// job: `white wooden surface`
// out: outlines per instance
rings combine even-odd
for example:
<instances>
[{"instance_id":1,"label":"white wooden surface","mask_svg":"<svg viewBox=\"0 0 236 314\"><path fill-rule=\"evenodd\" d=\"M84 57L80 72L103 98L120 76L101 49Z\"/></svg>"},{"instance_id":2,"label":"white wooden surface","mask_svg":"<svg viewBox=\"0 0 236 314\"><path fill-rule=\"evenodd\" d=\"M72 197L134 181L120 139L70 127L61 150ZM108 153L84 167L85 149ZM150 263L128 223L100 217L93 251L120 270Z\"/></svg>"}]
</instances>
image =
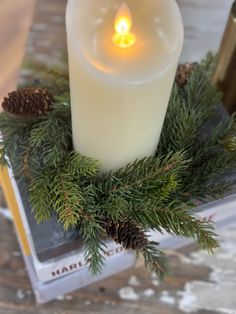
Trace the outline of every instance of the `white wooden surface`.
<instances>
[{"instance_id":1,"label":"white wooden surface","mask_svg":"<svg viewBox=\"0 0 236 314\"><path fill-rule=\"evenodd\" d=\"M182 62L189 61L193 62L199 60L205 56L208 51L212 51L216 52L218 51L221 40L226 24L227 20L233 0L177 0L180 7L184 22L185 30L185 43L181 59Z\"/></svg>"}]
</instances>

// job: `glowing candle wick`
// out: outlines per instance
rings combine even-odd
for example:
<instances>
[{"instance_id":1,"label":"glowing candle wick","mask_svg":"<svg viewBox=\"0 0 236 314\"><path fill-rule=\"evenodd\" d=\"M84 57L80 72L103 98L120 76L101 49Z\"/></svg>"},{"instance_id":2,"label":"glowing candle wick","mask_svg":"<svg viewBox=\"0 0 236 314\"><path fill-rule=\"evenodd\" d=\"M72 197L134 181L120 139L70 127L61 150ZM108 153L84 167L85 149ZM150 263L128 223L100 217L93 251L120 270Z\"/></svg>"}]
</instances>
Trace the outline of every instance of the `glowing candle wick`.
<instances>
[{"instance_id":1,"label":"glowing candle wick","mask_svg":"<svg viewBox=\"0 0 236 314\"><path fill-rule=\"evenodd\" d=\"M123 3L120 8L115 19L114 27L115 31L115 34L114 34L112 39L114 44L119 47L122 48L129 48L133 46L136 42L137 39L135 35L131 32L130 31L132 27L132 16L130 11L128 7L125 3Z\"/></svg>"}]
</instances>

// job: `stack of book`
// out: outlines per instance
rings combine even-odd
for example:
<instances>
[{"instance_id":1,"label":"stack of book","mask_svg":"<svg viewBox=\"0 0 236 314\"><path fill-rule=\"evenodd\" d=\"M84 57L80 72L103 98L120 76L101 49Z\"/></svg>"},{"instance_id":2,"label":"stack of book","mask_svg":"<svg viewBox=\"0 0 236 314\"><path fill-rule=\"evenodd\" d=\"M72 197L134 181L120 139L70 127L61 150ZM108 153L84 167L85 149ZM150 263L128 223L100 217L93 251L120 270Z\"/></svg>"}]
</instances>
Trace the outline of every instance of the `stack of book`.
<instances>
[{"instance_id":1,"label":"stack of book","mask_svg":"<svg viewBox=\"0 0 236 314\"><path fill-rule=\"evenodd\" d=\"M11 169L2 168L0 174L1 183L10 209L11 209L19 241L31 281L38 303L45 303L56 298L56 297L81 288L118 273L133 266L135 262L135 253L124 250L121 246L116 244L111 240L106 241L107 247L105 253L105 265L102 273L96 276L92 275L85 261L83 244L76 230L72 230L68 232L64 232L63 228L57 221L56 217L52 217L50 221L40 225L36 225L28 199L28 193L27 186L21 181L19 184L14 178ZM215 221L217 229L224 228L236 222L236 194L227 196L222 200L213 202L199 206L197 210L201 218ZM166 233L161 234L154 232L150 232L150 236L156 241L160 242L162 248L179 248L192 242L188 240L174 237Z\"/></svg>"}]
</instances>

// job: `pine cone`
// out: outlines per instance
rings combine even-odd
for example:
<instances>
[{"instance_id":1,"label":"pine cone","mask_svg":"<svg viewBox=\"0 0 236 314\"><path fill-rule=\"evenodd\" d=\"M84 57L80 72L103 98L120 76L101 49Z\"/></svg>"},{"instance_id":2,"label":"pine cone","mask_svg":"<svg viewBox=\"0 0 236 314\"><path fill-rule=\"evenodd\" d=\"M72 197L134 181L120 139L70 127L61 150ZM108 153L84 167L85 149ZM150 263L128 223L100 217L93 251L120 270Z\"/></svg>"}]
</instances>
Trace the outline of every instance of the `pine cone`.
<instances>
[{"instance_id":1,"label":"pine cone","mask_svg":"<svg viewBox=\"0 0 236 314\"><path fill-rule=\"evenodd\" d=\"M17 116L28 117L36 117L44 114L48 112L53 103L53 98L52 94L45 89L39 88L23 88L8 94L8 97L5 97L2 106L4 110L8 112Z\"/></svg>"},{"instance_id":2,"label":"pine cone","mask_svg":"<svg viewBox=\"0 0 236 314\"><path fill-rule=\"evenodd\" d=\"M106 222L105 227L106 230L108 235L116 242L123 245L125 249L134 249L132 250L142 249L148 244L148 240L146 235L144 231L137 225L130 221L122 222L117 224L109 220L109 221Z\"/></svg>"},{"instance_id":3,"label":"pine cone","mask_svg":"<svg viewBox=\"0 0 236 314\"><path fill-rule=\"evenodd\" d=\"M194 63L187 63L185 64L180 64L178 67L176 77L176 82L179 87L184 87L187 83L190 76L196 64Z\"/></svg>"}]
</instances>

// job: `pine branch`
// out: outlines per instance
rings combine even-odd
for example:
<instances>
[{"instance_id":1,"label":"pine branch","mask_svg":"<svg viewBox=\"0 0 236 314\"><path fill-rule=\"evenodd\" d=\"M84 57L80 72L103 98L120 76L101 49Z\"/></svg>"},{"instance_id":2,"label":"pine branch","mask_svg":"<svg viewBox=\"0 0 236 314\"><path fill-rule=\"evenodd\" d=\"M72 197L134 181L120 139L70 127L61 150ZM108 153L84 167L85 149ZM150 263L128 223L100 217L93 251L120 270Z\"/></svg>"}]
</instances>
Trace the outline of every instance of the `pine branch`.
<instances>
[{"instance_id":1,"label":"pine branch","mask_svg":"<svg viewBox=\"0 0 236 314\"><path fill-rule=\"evenodd\" d=\"M226 181L226 180L222 178L223 179L219 179L215 182L213 181L209 183L210 184L204 186L205 190L203 188L203 186L202 186L200 191L198 192L196 191L199 200L206 202L207 201L214 201L218 199L222 199L224 197L228 194L232 192L235 186L235 181Z\"/></svg>"},{"instance_id":2,"label":"pine branch","mask_svg":"<svg viewBox=\"0 0 236 314\"><path fill-rule=\"evenodd\" d=\"M226 129L225 127L225 131L221 133L218 139L219 145L224 148L227 152L232 152L233 154L236 150L236 119L234 114L228 123L228 125Z\"/></svg>"},{"instance_id":3,"label":"pine branch","mask_svg":"<svg viewBox=\"0 0 236 314\"><path fill-rule=\"evenodd\" d=\"M187 162L185 158L185 154L183 152L179 152L173 155L169 154L164 158L152 157L143 159L135 162L127 166L127 167L116 172L103 182L98 182L98 189L105 197L114 196L119 196L129 201L130 200L137 202L142 201L144 197L156 192L159 193L161 188L165 185L169 177L173 178L173 174L180 174L186 166Z\"/></svg>"},{"instance_id":4,"label":"pine branch","mask_svg":"<svg viewBox=\"0 0 236 314\"><path fill-rule=\"evenodd\" d=\"M31 129L34 124L37 120L37 118L30 118L32 119L24 118L20 118L11 114L7 112L1 112L0 115L0 125L1 133L2 133L4 137L9 137L15 134L16 133Z\"/></svg>"},{"instance_id":5,"label":"pine branch","mask_svg":"<svg viewBox=\"0 0 236 314\"><path fill-rule=\"evenodd\" d=\"M214 53L209 52L204 59L200 62L201 67L207 76L209 80L210 81L211 81L215 72L217 64L218 59L218 55L212 54Z\"/></svg>"},{"instance_id":6,"label":"pine branch","mask_svg":"<svg viewBox=\"0 0 236 314\"><path fill-rule=\"evenodd\" d=\"M18 181L19 182L27 178L27 182L32 180L33 173L32 168L33 163L35 163L37 157L33 158L33 153L30 148L29 143L29 132L25 130L25 133L20 134L16 134L9 142L8 139L4 137L4 151L5 155L4 157L6 161L8 157L14 173L14 176Z\"/></svg>"},{"instance_id":7,"label":"pine branch","mask_svg":"<svg viewBox=\"0 0 236 314\"><path fill-rule=\"evenodd\" d=\"M188 83L185 88L185 94L186 104L190 107L200 110L202 117L202 121L205 122L220 103L221 99L221 95L215 86L214 86L209 82L209 78L206 73L204 69L200 66L196 66L189 79Z\"/></svg>"},{"instance_id":8,"label":"pine branch","mask_svg":"<svg viewBox=\"0 0 236 314\"><path fill-rule=\"evenodd\" d=\"M182 186L179 190L179 195L187 193L193 197L207 199L214 197L214 191L216 191L218 196L224 194L229 185L224 184L224 180L221 178L226 171L235 168L235 159L232 149L230 155L227 150L227 146L233 148L234 138L233 132L234 118L225 118L212 127L208 134L204 134L206 127L206 120L209 120L217 105L220 96L216 89L213 88L209 80L210 73L214 67L215 61L212 56L208 56L207 60L202 63L198 68L194 70L183 92L180 89L174 88L170 106L167 115L158 151L165 154L171 151L177 151L180 147L185 149L187 153L187 157L192 160L183 177ZM217 185L217 190L214 186L214 180ZM221 150L223 146L226 150ZM196 105L200 106L197 109ZM220 192L220 185L222 188ZM199 88L196 88L198 84Z\"/></svg>"},{"instance_id":9,"label":"pine branch","mask_svg":"<svg viewBox=\"0 0 236 314\"><path fill-rule=\"evenodd\" d=\"M64 160L64 164L65 170L68 174L68 176L74 177L75 179L76 180L84 178L89 179L89 178L94 176L98 173L99 169L99 162L91 158L78 154L74 152L71 152L67 153Z\"/></svg>"},{"instance_id":10,"label":"pine branch","mask_svg":"<svg viewBox=\"0 0 236 314\"><path fill-rule=\"evenodd\" d=\"M4 145L1 141L0 139L0 167L4 167L7 166L8 168L9 164L9 163L7 159L6 149Z\"/></svg>"},{"instance_id":11,"label":"pine branch","mask_svg":"<svg viewBox=\"0 0 236 314\"><path fill-rule=\"evenodd\" d=\"M45 172L32 181L29 191L30 193L30 202L32 207L32 211L35 219L38 224L45 222L50 219L52 211L53 211L54 207L51 207L51 203L52 185L52 181L54 174L53 172L49 174L48 172Z\"/></svg>"},{"instance_id":12,"label":"pine branch","mask_svg":"<svg viewBox=\"0 0 236 314\"><path fill-rule=\"evenodd\" d=\"M232 131L234 127L234 123L232 119L227 120L229 121L224 121L218 124L211 132L211 136L203 141L199 142L199 145L196 145L194 154L195 156L189 166L189 168L183 181L184 191L192 194L192 197L199 197L207 199L208 196L214 198L214 189L213 187L217 185L217 193L215 198L220 195L222 196L231 184L225 184L224 174L228 171L234 171L236 164L236 152L231 145L228 150L228 141L232 135ZM222 186L220 194L220 186Z\"/></svg>"},{"instance_id":13,"label":"pine branch","mask_svg":"<svg viewBox=\"0 0 236 314\"><path fill-rule=\"evenodd\" d=\"M163 278L163 277L166 272L166 259L164 255L158 248L159 244L155 242L149 242L149 244L142 250L137 250L137 255L142 254L144 258L146 268L153 272L154 272L159 276L157 277Z\"/></svg>"},{"instance_id":14,"label":"pine branch","mask_svg":"<svg viewBox=\"0 0 236 314\"><path fill-rule=\"evenodd\" d=\"M85 247L85 258L87 262L92 273L95 274L101 272L104 264L105 259L104 255L106 246L101 240L102 236L103 238L105 234L105 232L99 223L94 219L95 218L91 216L87 219L83 220L79 226L79 232L82 237L84 241Z\"/></svg>"},{"instance_id":15,"label":"pine branch","mask_svg":"<svg viewBox=\"0 0 236 314\"><path fill-rule=\"evenodd\" d=\"M100 214L107 218L108 219L112 220L114 223L118 223L128 216L132 206L131 205L127 200L119 196L114 196L116 197L108 197L108 198L102 205L100 209Z\"/></svg>"},{"instance_id":16,"label":"pine branch","mask_svg":"<svg viewBox=\"0 0 236 314\"><path fill-rule=\"evenodd\" d=\"M85 200L82 192L80 186L74 183L71 178L67 176L63 173L58 172L53 174L48 171L51 171L47 168L42 175L34 179L31 185L30 192L30 201L32 205L34 215L37 222L40 223L48 219L50 216L51 208L57 213L58 217L58 222L63 224L65 230L68 230L72 227L76 226L83 219L86 214L84 210Z\"/></svg>"},{"instance_id":17,"label":"pine branch","mask_svg":"<svg viewBox=\"0 0 236 314\"><path fill-rule=\"evenodd\" d=\"M209 159L209 153L217 151L221 151L223 154L222 147L224 147L224 139L228 138L230 135L234 127L234 118L224 117L215 125L211 126L211 129L206 133L208 134L202 134L202 135L195 144L191 150L192 158L192 163L199 164L201 164L203 159Z\"/></svg>"},{"instance_id":18,"label":"pine branch","mask_svg":"<svg viewBox=\"0 0 236 314\"><path fill-rule=\"evenodd\" d=\"M201 66L195 66L189 79L187 84L184 88L180 89L176 86L174 86L162 133L160 143L158 147L158 153L164 155L172 151L175 152L182 149L187 150L192 156L191 152L194 147L201 137L202 130L206 122L214 112L220 102L220 95L217 89L210 84L209 79L205 72Z\"/></svg>"},{"instance_id":19,"label":"pine branch","mask_svg":"<svg viewBox=\"0 0 236 314\"><path fill-rule=\"evenodd\" d=\"M30 165L30 147L26 147L24 156L23 157L23 163L22 172L25 177L26 177L31 183L33 179L31 174Z\"/></svg>"},{"instance_id":20,"label":"pine branch","mask_svg":"<svg viewBox=\"0 0 236 314\"><path fill-rule=\"evenodd\" d=\"M32 205L34 208L35 217L38 222L41 223L50 211L50 207L54 209L58 215L58 222L62 223L66 231L67 230L81 222L87 215L86 207L90 200L88 193L88 190L82 188L79 181L84 176L86 178L95 174L97 170L97 163L91 159L74 153L65 153L63 163L57 167L47 167L41 170L41 175L37 176L33 179L32 185L30 191ZM45 180L45 186L43 183Z\"/></svg>"},{"instance_id":21,"label":"pine branch","mask_svg":"<svg viewBox=\"0 0 236 314\"><path fill-rule=\"evenodd\" d=\"M38 119L34 119L20 118L14 116L6 112L2 112L0 115L0 128L2 135L1 144L3 153L2 158L6 161L9 157L14 170L14 174L16 178L20 178L26 174L26 164L28 165L27 174L28 178L31 177L31 173L35 173L34 172L31 167L36 164L37 157L31 149L29 143L29 139L31 130L34 124L37 123ZM31 156L27 162L26 155ZM38 152L35 153L38 154Z\"/></svg>"},{"instance_id":22,"label":"pine branch","mask_svg":"<svg viewBox=\"0 0 236 314\"><path fill-rule=\"evenodd\" d=\"M201 188L203 188L203 185L206 186L211 182L216 182L219 180L224 180L223 177L224 173L228 170L235 169L236 163L236 159L235 161L236 154L227 154L220 151L211 152L204 158L210 158L208 159L202 160L202 163L192 163L190 170L197 174L190 181L189 177L184 180L184 184L185 186L184 190L190 192L195 193L195 191L200 191Z\"/></svg>"},{"instance_id":23,"label":"pine branch","mask_svg":"<svg viewBox=\"0 0 236 314\"><path fill-rule=\"evenodd\" d=\"M30 136L30 143L31 147L41 152L42 161L45 165L57 167L64 158L66 153L72 146L71 142L71 138L72 134L71 127L70 114L69 107L63 104L59 104L55 106L53 111L48 113L48 114L40 119L38 123L33 126Z\"/></svg>"},{"instance_id":24,"label":"pine branch","mask_svg":"<svg viewBox=\"0 0 236 314\"><path fill-rule=\"evenodd\" d=\"M216 235L213 230L214 230L214 226L207 222L203 222L196 217L190 212L189 208L175 208L171 209L165 208L155 208L155 204L153 207L146 208L142 210L137 211L133 213L133 219L146 227L159 230L161 228L168 232L177 236L189 237L197 240L199 244L202 248L212 252L216 248L220 246L217 240L215 240Z\"/></svg>"}]
</instances>

